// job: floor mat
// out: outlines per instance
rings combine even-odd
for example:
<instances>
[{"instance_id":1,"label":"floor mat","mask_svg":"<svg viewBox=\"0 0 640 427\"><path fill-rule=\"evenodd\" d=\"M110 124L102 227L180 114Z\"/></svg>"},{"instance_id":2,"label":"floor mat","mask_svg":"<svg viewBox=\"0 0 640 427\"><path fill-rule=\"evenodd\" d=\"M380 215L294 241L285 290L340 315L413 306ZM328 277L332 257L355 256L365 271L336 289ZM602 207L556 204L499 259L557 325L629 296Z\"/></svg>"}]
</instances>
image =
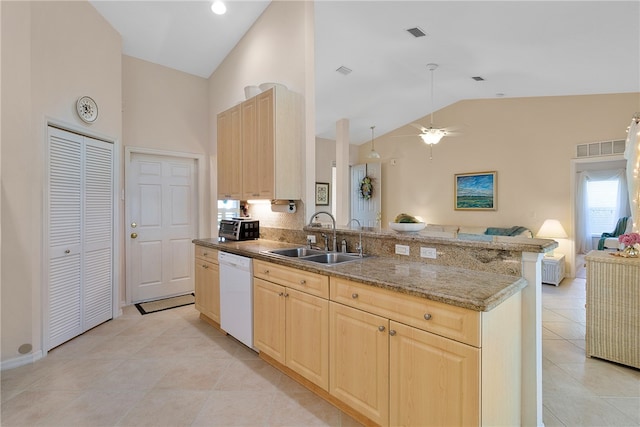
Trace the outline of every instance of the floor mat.
<instances>
[{"instance_id":1,"label":"floor mat","mask_svg":"<svg viewBox=\"0 0 640 427\"><path fill-rule=\"evenodd\" d=\"M190 294L142 303L135 304L136 307L141 314L144 315L156 312L184 306L196 303L195 302L195 298L194 293Z\"/></svg>"}]
</instances>

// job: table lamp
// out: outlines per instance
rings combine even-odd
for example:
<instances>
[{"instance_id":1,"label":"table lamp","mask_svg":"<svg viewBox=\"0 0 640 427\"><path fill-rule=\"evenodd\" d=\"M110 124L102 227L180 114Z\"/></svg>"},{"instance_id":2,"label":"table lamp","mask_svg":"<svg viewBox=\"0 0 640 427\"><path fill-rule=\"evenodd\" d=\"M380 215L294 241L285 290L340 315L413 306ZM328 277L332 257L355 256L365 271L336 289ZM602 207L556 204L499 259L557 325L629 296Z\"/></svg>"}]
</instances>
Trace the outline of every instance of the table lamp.
<instances>
[{"instance_id":1,"label":"table lamp","mask_svg":"<svg viewBox=\"0 0 640 427\"><path fill-rule=\"evenodd\" d=\"M540 228L536 236L539 238L560 239L568 238L568 235L559 221L554 219L546 219ZM549 257L553 257L555 251L546 252L545 256Z\"/></svg>"}]
</instances>

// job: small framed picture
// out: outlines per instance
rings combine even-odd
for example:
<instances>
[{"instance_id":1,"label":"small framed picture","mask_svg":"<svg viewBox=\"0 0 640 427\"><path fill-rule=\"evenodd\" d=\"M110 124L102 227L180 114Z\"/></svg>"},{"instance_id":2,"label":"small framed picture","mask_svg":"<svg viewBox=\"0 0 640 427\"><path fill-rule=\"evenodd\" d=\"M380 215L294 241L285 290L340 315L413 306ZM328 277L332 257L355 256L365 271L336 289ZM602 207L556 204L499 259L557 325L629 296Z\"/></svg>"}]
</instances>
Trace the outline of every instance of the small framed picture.
<instances>
[{"instance_id":1,"label":"small framed picture","mask_svg":"<svg viewBox=\"0 0 640 427\"><path fill-rule=\"evenodd\" d=\"M497 171L490 171L484 172L455 174L454 183L454 210L497 210Z\"/></svg>"},{"instance_id":2,"label":"small framed picture","mask_svg":"<svg viewBox=\"0 0 640 427\"><path fill-rule=\"evenodd\" d=\"M329 200L330 196L329 189L329 183L324 183L316 182L315 187L315 201L316 205L329 205Z\"/></svg>"}]
</instances>

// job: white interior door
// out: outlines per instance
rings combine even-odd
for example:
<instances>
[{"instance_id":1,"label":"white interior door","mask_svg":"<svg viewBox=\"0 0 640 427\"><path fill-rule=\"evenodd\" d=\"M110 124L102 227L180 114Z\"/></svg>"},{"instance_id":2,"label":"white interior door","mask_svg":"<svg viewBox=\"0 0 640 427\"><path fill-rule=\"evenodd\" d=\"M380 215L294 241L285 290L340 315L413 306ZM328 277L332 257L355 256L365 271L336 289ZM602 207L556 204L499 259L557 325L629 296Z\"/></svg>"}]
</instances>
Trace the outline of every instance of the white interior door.
<instances>
[{"instance_id":1,"label":"white interior door","mask_svg":"<svg viewBox=\"0 0 640 427\"><path fill-rule=\"evenodd\" d=\"M351 167L351 217L359 220L362 226L371 227L377 227L377 215L381 210L381 167L380 163L357 164ZM365 176L372 178L373 191L370 199L363 198L360 191L360 183Z\"/></svg>"},{"instance_id":2,"label":"white interior door","mask_svg":"<svg viewBox=\"0 0 640 427\"><path fill-rule=\"evenodd\" d=\"M195 175L196 171L194 159L148 154L132 153L128 167L127 184L127 278L132 302L147 301L192 292L194 288L194 271L192 239L196 237L197 223L197 192Z\"/></svg>"}]
</instances>

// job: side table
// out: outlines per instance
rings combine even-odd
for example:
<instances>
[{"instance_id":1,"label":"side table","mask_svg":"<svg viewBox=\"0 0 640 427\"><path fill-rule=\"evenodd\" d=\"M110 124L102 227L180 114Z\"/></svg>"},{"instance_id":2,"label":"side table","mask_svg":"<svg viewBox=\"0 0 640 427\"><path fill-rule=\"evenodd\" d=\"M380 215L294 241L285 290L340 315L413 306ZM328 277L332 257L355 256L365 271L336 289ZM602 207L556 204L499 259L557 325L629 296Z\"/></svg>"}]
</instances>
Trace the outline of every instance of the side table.
<instances>
[{"instance_id":1,"label":"side table","mask_svg":"<svg viewBox=\"0 0 640 427\"><path fill-rule=\"evenodd\" d=\"M555 254L552 256L547 256L545 255L542 259L542 283L550 284L558 286L563 279L565 275L565 254Z\"/></svg>"}]
</instances>

